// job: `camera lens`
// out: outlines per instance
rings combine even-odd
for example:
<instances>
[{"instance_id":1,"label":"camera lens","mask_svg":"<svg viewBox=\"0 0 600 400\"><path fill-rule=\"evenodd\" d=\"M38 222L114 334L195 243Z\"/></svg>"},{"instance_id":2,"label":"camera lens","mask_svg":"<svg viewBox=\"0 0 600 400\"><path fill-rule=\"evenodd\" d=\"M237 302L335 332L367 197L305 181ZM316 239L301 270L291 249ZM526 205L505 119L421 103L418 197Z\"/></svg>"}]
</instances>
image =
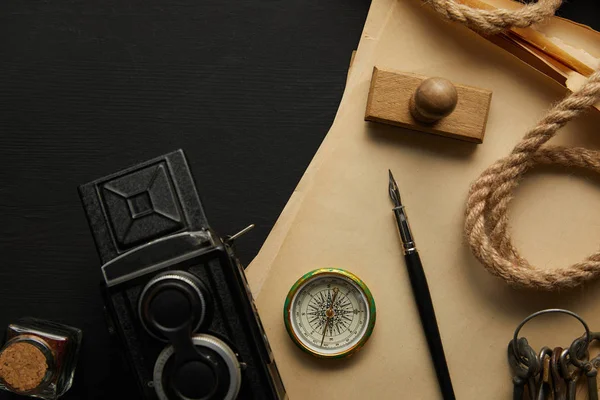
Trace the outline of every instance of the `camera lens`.
<instances>
[{"instance_id":1,"label":"camera lens","mask_svg":"<svg viewBox=\"0 0 600 400\"><path fill-rule=\"evenodd\" d=\"M188 297L182 291L171 289L167 289L158 292L150 302L149 309L149 314L155 322L158 325L169 328L175 328L184 324L189 320L192 313L190 302Z\"/></svg>"},{"instance_id":2,"label":"camera lens","mask_svg":"<svg viewBox=\"0 0 600 400\"><path fill-rule=\"evenodd\" d=\"M217 380L216 376L212 369L205 363L197 361L192 361L181 366L175 374L173 381L173 384L175 391L179 392L183 397L193 399L201 399L206 397L215 391Z\"/></svg>"},{"instance_id":3,"label":"camera lens","mask_svg":"<svg viewBox=\"0 0 600 400\"><path fill-rule=\"evenodd\" d=\"M236 355L226 343L214 336L202 334L192 336L192 341L198 353L196 359L188 360L179 365L173 365L176 361L175 349L172 345L165 348L158 357L154 369L154 387L160 400L232 400L237 397L241 383L241 375L240 366Z\"/></svg>"},{"instance_id":4,"label":"camera lens","mask_svg":"<svg viewBox=\"0 0 600 400\"><path fill-rule=\"evenodd\" d=\"M211 307L209 292L200 280L194 275L185 271L168 271L155 276L144 288L140 297L138 307L139 316L142 324L149 334L162 341L166 340L166 333L184 329L193 332L197 331L202 324L206 322Z\"/></svg>"}]
</instances>

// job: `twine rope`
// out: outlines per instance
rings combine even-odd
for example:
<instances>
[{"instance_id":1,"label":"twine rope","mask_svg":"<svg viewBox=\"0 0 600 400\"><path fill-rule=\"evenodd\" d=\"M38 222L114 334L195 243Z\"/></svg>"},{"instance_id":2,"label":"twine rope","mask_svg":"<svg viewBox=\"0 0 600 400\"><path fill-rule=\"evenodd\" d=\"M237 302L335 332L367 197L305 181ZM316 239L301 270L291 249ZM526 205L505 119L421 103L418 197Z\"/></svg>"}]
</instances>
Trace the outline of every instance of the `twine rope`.
<instances>
[{"instance_id":1,"label":"twine rope","mask_svg":"<svg viewBox=\"0 0 600 400\"><path fill-rule=\"evenodd\" d=\"M584 168L600 173L600 152L578 147L544 146L566 123L588 110L600 100L600 71L596 71L587 80L582 87L551 107L535 127L529 130L508 156L502 158L486 169L472 185L469 192L466 209L465 232L468 243L474 255L491 273L503 279L512 285L550 291L574 287L600 276L600 252L594 253L582 261L573 265L552 270L541 269L532 265L520 255L512 243L508 227L507 208L524 173L535 165L546 164ZM527 5L516 11L500 9L490 11L475 9L451 0L426 0L433 8L447 19L460 22L485 34L494 34L512 27L525 27L542 21L555 13L562 0L540 0L536 3Z\"/></svg>"}]
</instances>

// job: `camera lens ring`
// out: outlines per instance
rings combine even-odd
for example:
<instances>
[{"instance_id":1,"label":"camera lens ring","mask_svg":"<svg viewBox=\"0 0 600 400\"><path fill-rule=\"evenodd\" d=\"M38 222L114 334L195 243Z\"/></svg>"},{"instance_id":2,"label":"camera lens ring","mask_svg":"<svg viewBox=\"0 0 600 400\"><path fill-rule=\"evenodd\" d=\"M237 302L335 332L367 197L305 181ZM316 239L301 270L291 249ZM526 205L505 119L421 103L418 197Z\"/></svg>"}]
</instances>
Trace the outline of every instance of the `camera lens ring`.
<instances>
[{"instance_id":1,"label":"camera lens ring","mask_svg":"<svg viewBox=\"0 0 600 400\"><path fill-rule=\"evenodd\" d=\"M241 373L241 368L237 356L231 348L222 340L214 336L206 334L197 334L192 337L193 346L205 347L217 353L224 361L227 367L229 374L230 383L226 394L222 400L235 400L240 390L242 378ZM155 363L153 374L153 384L159 400L174 400L168 397L166 389L163 383L163 376L166 364L175 352L175 348L171 344L162 350Z\"/></svg>"},{"instance_id":2,"label":"camera lens ring","mask_svg":"<svg viewBox=\"0 0 600 400\"><path fill-rule=\"evenodd\" d=\"M145 305L149 306L153 297L148 298L148 296L155 287L162 282L174 281L184 284L194 292L198 299L201 311L199 315L197 323L192 328L192 332L197 332L205 321L207 315L209 304L206 295L202 292L207 290L204 284L194 275L186 271L180 270L172 270L160 274L151 279L145 286L139 298L138 305L138 316L141 323L146 332L154 338L163 342L168 342L167 338L160 335L148 325L145 311Z\"/></svg>"}]
</instances>

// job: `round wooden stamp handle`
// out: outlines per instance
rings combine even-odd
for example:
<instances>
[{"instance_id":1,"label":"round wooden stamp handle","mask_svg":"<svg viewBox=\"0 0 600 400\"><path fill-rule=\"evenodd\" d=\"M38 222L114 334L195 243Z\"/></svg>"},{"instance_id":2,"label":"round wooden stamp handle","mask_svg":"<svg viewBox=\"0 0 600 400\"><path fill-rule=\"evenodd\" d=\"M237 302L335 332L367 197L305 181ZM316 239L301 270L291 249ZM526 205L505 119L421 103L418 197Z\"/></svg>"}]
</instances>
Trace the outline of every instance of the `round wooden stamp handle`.
<instances>
[{"instance_id":1,"label":"round wooden stamp handle","mask_svg":"<svg viewBox=\"0 0 600 400\"><path fill-rule=\"evenodd\" d=\"M443 78L436 77L425 80L419 85L411 99L410 104L410 111L413 117L419 121L427 123L433 123L447 116L453 112L457 104L458 96L456 88L449 80Z\"/></svg>"}]
</instances>

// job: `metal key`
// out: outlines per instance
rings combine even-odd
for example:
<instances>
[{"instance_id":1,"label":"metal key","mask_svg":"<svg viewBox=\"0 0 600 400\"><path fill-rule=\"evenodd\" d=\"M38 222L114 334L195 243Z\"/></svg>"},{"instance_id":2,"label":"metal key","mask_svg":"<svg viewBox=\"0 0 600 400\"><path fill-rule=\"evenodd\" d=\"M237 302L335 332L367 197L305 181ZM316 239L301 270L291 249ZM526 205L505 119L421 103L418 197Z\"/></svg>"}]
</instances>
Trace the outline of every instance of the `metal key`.
<instances>
[{"instance_id":1,"label":"metal key","mask_svg":"<svg viewBox=\"0 0 600 400\"><path fill-rule=\"evenodd\" d=\"M560 357L563 351L562 347L557 347L553 349L553 353L550 362L550 369L552 378L553 394L553 400L567 400L566 388L565 379L562 378L560 367Z\"/></svg>"},{"instance_id":2,"label":"metal key","mask_svg":"<svg viewBox=\"0 0 600 400\"><path fill-rule=\"evenodd\" d=\"M588 399L591 400L598 400L597 377L598 372L597 369L592 366L590 370L584 370L587 378L588 385Z\"/></svg>"},{"instance_id":3,"label":"metal key","mask_svg":"<svg viewBox=\"0 0 600 400\"><path fill-rule=\"evenodd\" d=\"M589 353L586 347L586 354L585 358L580 358L582 353L581 342L582 338L578 338L570 345L569 352L570 362L582 370L586 377L588 390L588 396L589 400L598 400L597 380L598 370L595 366L589 359ZM590 337L590 343L587 343L588 346L593 340L597 340L596 333L595 331Z\"/></svg>"},{"instance_id":4,"label":"metal key","mask_svg":"<svg viewBox=\"0 0 600 400\"><path fill-rule=\"evenodd\" d=\"M548 400L552 391L551 383L551 379L550 362L553 352L549 347L543 347L540 352L538 357L541 366L539 384L539 388L537 392L537 400Z\"/></svg>"},{"instance_id":5,"label":"metal key","mask_svg":"<svg viewBox=\"0 0 600 400\"><path fill-rule=\"evenodd\" d=\"M594 368L599 369L600 367L600 354L597 355L597 356L590 360ZM600 341L600 332L591 332L590 335L590 344L594 341Z\"/></svg>"},{"instance_id":6,"label":"metal key","mask_svg":"<svg viewBox=\"0 0 600 400\"><path fill-rule=\"evenodd\" d=\"M531 399L535 399L535 377L539 371L539 362L538 357L525 338L519 338L517 346L518 353L521 357L518 360L512 339L509 343L507 351L509 365L510 365L513 372L513 400L522 400L524 397L525 384L527 383Z\"/></svg>"},{"instance_id":7,"label":"metal key","mask_svg":"<svg viewBox=\"0 0 600 400\"><path fill-rule=\"evenodd\" d=\"M566 349L561 352L559 359L559 363L560 371L562 377L566 383L567 388L566 393L566 400L576 400L576 394L577 382L581 374L581 370L571 363L569 357L569 349Z\"/></svg>"},{"instance_id":8,"label":"metal key","mask_svg":"<svg viewBox=\"0 0 600 400\"><path fill-rule=\"evenodd\" d=\"M520 400L524 399L525 388L526 380L515 375L514 377L513 375L513 400Z\"/></svg>"}]
</instances>

